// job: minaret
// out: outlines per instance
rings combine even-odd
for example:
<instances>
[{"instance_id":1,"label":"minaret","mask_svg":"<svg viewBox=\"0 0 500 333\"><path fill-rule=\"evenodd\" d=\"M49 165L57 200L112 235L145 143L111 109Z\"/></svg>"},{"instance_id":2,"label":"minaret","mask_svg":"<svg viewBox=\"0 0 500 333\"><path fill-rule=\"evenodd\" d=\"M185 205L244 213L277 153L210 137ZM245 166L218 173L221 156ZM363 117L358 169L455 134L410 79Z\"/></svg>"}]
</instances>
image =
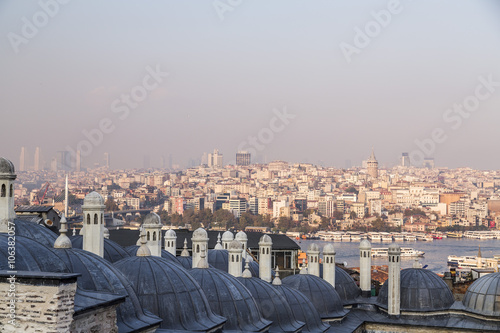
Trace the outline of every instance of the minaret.
<instances>
[{"instance_id":1,"label":"minaret","mask_svg":"<svg viewBox=\"0 0 500 333\"><path fill-rule=\"evenodd\" d=\"M7 233L10 229L11 231L13 226L12 223L9 227L9 222L13 223L16 216L14 208L14 182L16 178L15 169L13 164L10 160L0 157L0 233Z\"/></svg>"},{"instance_id":2,"label":"minaret","mask_svg":"<svg viewBox=\"0 0 500 333\"><path fill-rule=\"evenodd\" d=\"M270 236L265 234L260 238L259 245L259 277L263 280L267 282L271 282L272 273L271 275L272 267L272 240Z\"/></svg>"},{"instance_id":3,"label":"minaret","mask_svg":"<svg viewBox=\"0 0 500 333\"><path fill-rule=\"evenodd\" d=\"M161 257L161 251L162 247L161 246L162 236L161 232L162 226L161 219L158 214L152 212L145 217L143 224L143 228L146 235L147 245L150 251L152 256L156 256Z\"/></svg>"},{"instance_id":4,"label":"minaret","mask_svg":"<svg viewBox=\"0 0 500 333\"><path fill-rule=\"evenodd\" d=\"M68 214L68 175L66 175L65 182L65 211L64 213L66 217Z\"/></svg>"},{"instance_id":5,"label":"minaret","mask_svg":"<svg viewBox=\"0 0 500 333\"><path fill-rule=\"evenodd\" d=\"M370 157L367 161L367 173L373 178L378 178L378 162L375 157L373 148L372 147L372 152Z\"/></svg>"},{"instance_id":6,"label":"minaret","mask_svg":"<svg viewBox=\"0 0 500 333\"><path fill-rule=\"evenodd\" d=\"M103 198L98 192L91 192L84 197L84 202L82 206L83 216L83 249L99 256L103 257L104 253L104 211L105 207Z\"/></svg>"},{"instance_id":7,"label":"minaret","mask_svg":"<svg viewBox=\"0 0 500 333\"><path fill-rule=\"evenodd\" d=\"M399 246L395 244L390 244L388 251L389 264L388 279L388 314L398 316L400 313L400 276L401 266L400 257L401 251Z\"/></svg>"},{"instance_id":8,"label":"minaret","mask_svg":"<svg viewBox=\"0 0 500 333\"><path fill-rule=\"evenodd\" d=\"M230 242L233 240L234 240L234 236L232 232L231 231L227 231L223 233L222 238L222 245L223 249L227 250Z\"/></svg>"},{"instance_id":9,"label":"minaret","mask_svg":"<svg viewBox=\"0 0 500 333\"><path fill-rule=\"evenodd\" d=\"M320 253L319 248L316 243L311 243L313 244L310 244L307 251L308 265L308 273L312 275L314 275L318 277L320 276L320 272L319 253Z\"/></svg>"},{"instance_id":10,"label":"minaret","mask_svg":"<svg viewBox=\"0 0 500 333\"><path fill-rule=\"evenodd\" d=\"M235 237L235 240L239 241L242 245L242 249L243 253L242 256L245 260L247 256L247 245L248 239L246 233L243 231L241 231L237 233Z\"/></svg>"},{"instance_id":11,"label":"minaret","mask_svg":"<svg viewBox=\"0 0 500 333\"><path fill-rule=\"evenodd\" d=\"M201 253L202 249L208 249L208 240L209 240L207 232L202 228L199 228L193 232L192 237L192 268L197 268L198 266L198 262L201 258Z\"/></svg>"},{"instance_id":12,"label":"minaret","mask_svg":"<svg viewBox=\"0 0 500 333\"><path fill-rule=\"evenodd\" d=\"M229 244L228 253L228 273L236 277L240 277L242 274L242 245L239 241L235 239Z\"/></svg>"},{"instance_id":13,"label":"minaret","mask_svg":"<svg viewBox=\"0 0 500 333\"><path fill-rule=\"evenodd\" d=\"M170 229L166 231L164 238L164 249L168 252L175 256L176 256L176 239L177 237L175 231L171 229Z\"/></svg>"},{"instance_id":14,"label":"minaret","mask_svg":"<svg viewBox=\"0 0 500 333\"><path fill-rule=\"evenodd\" d=\"M335 262L335 255L336 253L332 244L327 244L323 249L323 279L329 283L335 288L335 271L336 267Z\"/></svg>"},{"instance_id":15,"label":"minaret","mask_svg":"<svg viewBox=\"0 0 500 333\"><path fill-rule=\"evenodd\" d=\"M362 297L371 297L371 243L365 239L360 242L360 287L362 291Z\"/></svg>"}]
</instances>

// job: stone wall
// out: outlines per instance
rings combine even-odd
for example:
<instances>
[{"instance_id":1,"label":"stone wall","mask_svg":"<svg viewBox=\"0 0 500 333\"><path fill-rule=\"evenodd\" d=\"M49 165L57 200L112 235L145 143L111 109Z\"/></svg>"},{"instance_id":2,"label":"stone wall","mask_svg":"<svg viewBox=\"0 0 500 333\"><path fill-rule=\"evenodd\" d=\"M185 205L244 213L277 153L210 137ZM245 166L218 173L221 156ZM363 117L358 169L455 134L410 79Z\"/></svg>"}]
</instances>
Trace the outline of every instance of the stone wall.
<instances>
[{"instance_id":1,"label":"stone wall","mask_svg":"<svg viewBox=\"0 0 500 333\"><path fill-rule=\"evenodd\" d=\"M373 323L366 323L364 329L364 333L434 333L453 332L457 332L457 329L452 329L435 327L415 326L394 325Z\"/></svg>"},{"instance_id":2,"label":"stone wall","mask_svg":"<svg viewBox=\"0 0 500 333\"><path fill-rule=\"evenodd\" d=\"M117 319L116 314L116 309L118 305L114 305L94 310L75 317L73 322L71 325L71 333L99 333L103 332L110 333L118 333L118 328L116 324Z\"/></svg>"}]
</instances>

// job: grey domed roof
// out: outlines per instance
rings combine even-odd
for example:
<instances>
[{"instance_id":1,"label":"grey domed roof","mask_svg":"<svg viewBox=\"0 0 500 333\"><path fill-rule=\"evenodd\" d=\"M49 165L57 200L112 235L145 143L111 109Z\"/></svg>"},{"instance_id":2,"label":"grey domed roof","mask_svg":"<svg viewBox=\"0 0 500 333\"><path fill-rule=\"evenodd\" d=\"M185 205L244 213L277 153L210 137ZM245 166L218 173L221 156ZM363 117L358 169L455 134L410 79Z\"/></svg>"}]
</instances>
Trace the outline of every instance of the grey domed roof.
<instances>
[{"instance_id":1,"label":"grey domed roof","mask_svg":"<svg viewBox=\"0 0 500 333\"><path fill-rule=\"evenodd\" d=\"M208 239L208 234L206 230L200 227L194 231L192 235L192 239Z\"/></svg>"},{"instance_id":2,"label":"grey domed roof","mask_svg":"<svg viewBox=\"0 0 500 333\"><path fill-rule=\"evenodd\" d=\"M308 274L299 274L295 275L289 276L282 280L282 284L300 291L311 301L323 320L338 318L345 316L347 312L343 307L343 303L334 287L324 280L316 276Z\"/></svg>"},{"instance_id":3,"label":"grey domed roof","mask_svg":"<svg viewBox=\"0 0 500 333\"><path fill-rule=\"evenodd\" d=\"M131 256L124 248L115 242L108 239L104 238L104 259L105 259L112 263ZM73 248L83 249L83 235L77 235L69 237L72 243Z\"/></svg>"},{"instance_id":4,"label":"grey domed roof","mask_svg":"<svg viewBox=\"0 0 500 333\"><path fill-rule=\"evenodd\" d=\"M36 223L23 220L18 218L14 220L16 236L23 236L29 238L50 248L52 248L56 239L57 239L57 235L49 229L43 226Z\"/></svg>"},{"instance_id":5,"label":"grey domed roof","mask_svg":"<svg viewBox=\"0 0 500 333\"><path fill-rule=\"evenodd\" d=\"M16 234L15 239L15 248L16 252L15 257L15 270L22 271L38 271L45 272L68 273L71 272L66 265L54 254L50 248L29 238L21 236ZM0 235L0 270L13 270L8 264L8 246L9 236L5 232Z\"/></svg>"},{"instance_id":6,"label":"grey domed roof","mask_svg":"<svg viewBox=\"0 0 500 333\"><path fill-rule=\"evenodd\" d=\"M360 243L360 244L359 248L362 249L371 249L371 244L367 239L363 239Z\"/></svg>"},{"instance_id":7,"label":"grey domed roof","mask_svg":"<svg viewBox=\"0 0 500 333\"><path fill-rule=\"evenodd\" d=\"M225 231L222 236L222 240L225 241L232 241L234 238L234 234L230 231Z\"/></svg>"},{"instance_id":8,"label":"grey domed roof","mask_svg":"<svg viewBox=\"0 0 500 333\"><path fill-rule=\"evenodd\" d=\"M259 245L263 244L264 245L272 245L272 240L270 236L266 234L265 234L260 238L259 243Z\"/></svg>"},{"instance_id":9,"label":"grey domed roof","mask_svg":"<svg viewBox=\"0 0 500 333\"><path fill-rule=\"evenodd\" d=\"M115 263L114 266L118 268L132 284L143 309L147 309L164 320L160 327L165 329L182 330L191 332L200 331L211 331L223 325L226 319L214 314L201 288L194 278L184 269L175 264L160 257L150 256L136 257L127 258Z\"/></svg>"},{"instance_id":10,"label":"grey domed roof","mask_svg":"<svg viewBox=\"0 0 500 333\"><path fill-rule=\"evenodd\" d=\"M203 290L213 311L217 314L227 318L227 322L224 326L224 331L262 332L273 323L263 318L254 299L248 289L244 286L234 277L229 274L213 268L194 268L189 272L198 282Z\"/></svg>"},{"instance_id":11,"label":"grey domed roof","mask_svg":"<svg viewBox=\"0 0 500 333\"><path fill-rule=\"evenodd\" d=\"M239 241L235 239L229 243L228 250L242 250L242 243Z\"/></svg>"},{"instance_id":12,"label":"grey domed roof","mask_svg":"<svg viewBox=\"0 0 500 333\"><path fill-rule=\"evenodd\" d=\"M172 229L168 229L165 233L165 238L176 238L176 232Z\"/></svg>"},{"instance_id":13,"label":"grey domed roof","mask_svg":"<svg viewBox=\"0 0 500 333\"><path fill-rule=\"evenodd\" d=\"M490 273L478 279L470 285L464 296L463 303L467 311L468 311L488 316L500 316L500 273Z\"/></svg>"},{"instance_id":14,"label":"grey domed roof","mask_svg":"<svg viewBox=\"0 0 500 333\"><path fill-rule=\"evenodd\" d=\"M85 196L83 203L84 206L103 206L104 204L104 200L102 196L98 193L94 191Z\"/></svg>"},{"instance_id":15,"label":"grey domed roof","mask_svg":"<svg viewBox=\"0 0 500 333\"><path fill-rule=\"evenodd\" d=\"M294 318L305 323L302 332L306 333L307 332L324 332L330 328L330 326L322 321L320 315L311 302L304 294L299 291L283 285L272 286L284 296L292 311Z\"/></svg>"},{"instance_id":16,"label":"grey domed roof","mask_svg":"<svg viewBox=\"0 0 500 333\"><path fill-rule=\"evenodd\" d=\"M333 244L329 244L331 243L328 244L323 247L323 254L335 254L335 250Z\"/></svg>"},{"instance_id":17,"label":"grey domed roof","mask_svg":"<svg viewBox=\"0 0 500 333\"><path fill-rule=\"evenodd\" d=\"M349 304L353 302L357 297L361 295L361 290L356 284L353 278L343 269L337 266L335 268L335 289L342 300L344 304ZM323 264L321 264L320 269L320 277L323 277Z\"/></svg>"},{"instance_id":18,"label":"grey domed roof","mask_svg":"<svg viewBox=\"0 0 500 333\"><path fill-rule=\"evenodd\" d=\"M319 248L317 244L315 243L311 243L308 247L307 252L313 251L314 252L319 252Z\"/></svg>"},{"instance_id":19,"label":"grey domed roof","mask_svg":"<svg viewBox=\"0 0 500 333\"><path fill-rule=\"evenodd\" d=\"M268 331L273 332L298 332L305 324L304 322L296 320L292 311L286 299L273 285L255 277L249 278L239 277L238 280L249 290L256 302L264 318L274 322Z\"/></svg>"},{"instance_id":20,"label":"grey domed roof","mask_svg":"<svg viewBox=\"0 0 500 333\"><path fill-rule=\"evenodd\" d=\"M240 241L240 242L245 241L249 240L248 239L248 238L245 232L241 231L236 234L234 239Z\"/></svg>"},{"instance_id":21,"label":"grey domed roof","mask_svg":"<svg viewBox=\"0 0 500 333\"><path fill-rule=\"evenodd\" d=\"M174 255L167 251L163 249L161 251L161 257L169 261L178 265L182 265L178 259L179 257L174 256ZM125 248L125 250L128 254L128 255L132 257L136 256L139 246L137 245L133 245Z\"/></svg>"},{"instance_id":22,"label":"grey domed roof","mask_svg":"<svg viewBox=\"0 0 500 333\"><path fill-rule=\"evenodd\" d=\"M211 267L216 268L223 271L227 273L228 272L228 268L229 260L228 262L229 254L227 250L208 250L207 258L208 262ZM254 261L249 261L249 269L252 274L252 277L259 277L259 264ZM245 259L242 259L242 269L243 271L246 263ZM192 265L190 261L188 265ZM274 277L274 270L272 274ZM181 258L180 256L176 258ZM191 268L191 266L188 267Z\"/></svg>"},{"instance_id":23,"label":"grey domed roof","mask_svg":"<svg viewBox=\"0 0 500 333\"><path fill-rule=\"evenodd\" d=\"M0 175L3 174L14 174L15 172L14 164L9 160L5 158L1 157L0 158Z\"/></svg>"},{"instance_id":24,"label":"grey domed roof","mask_svg":"<svg viewBox=\"0 0 500 333\"><path fill-rule=\"evenodd\" d=\"M448 309L454 302L454 298L450 290L444 281L437 275L431 271L425 269L415 268L409 268L401 271L400 275L401 295L400 309L406 311L435 311ZM388 300L388 279L380 290L377 302L382 307L387 308Z\"/></svg>"},{"instance_id":25,"label":"grey domed roof","mask_svg":"<svg viewBox=\"0 0 500 333\"><path fill-rule=\"evenodd\" d=\"M192 257L190 256L185 257L181 256L180 257L176 257L182 267L188 270L192 269Z\"/></svg>"},{"instance_id":26,"label":"grey domed roof","mask_svg":"<svg viewBox=\"0 0 500 333\"><path fill-rule=\"evenodd\" d=\"M121 303L117 308L117 324L119 332L133 332L156 326L161 322L160 318L142 309L138 299L131 284L121 272L106 260L92 253L83 250L71 248L72 249L54 249L52 250L66 265L72 273L78 273L82 274L77 280L78 287L86 290L117 295L127 296L124 303Z\"/></svg>"},{"instance_id":27,"label":"grey domed roof","mask_svg":"<svg viewBox=\"0 0 500 333\"><path fill-rule=\"evenodd\" d=\"M145 218L143 222L143 226L145 224L153 224L162 225L160 216L157 214L153 212L150 212Z\"/></svg>"}]
</instances>

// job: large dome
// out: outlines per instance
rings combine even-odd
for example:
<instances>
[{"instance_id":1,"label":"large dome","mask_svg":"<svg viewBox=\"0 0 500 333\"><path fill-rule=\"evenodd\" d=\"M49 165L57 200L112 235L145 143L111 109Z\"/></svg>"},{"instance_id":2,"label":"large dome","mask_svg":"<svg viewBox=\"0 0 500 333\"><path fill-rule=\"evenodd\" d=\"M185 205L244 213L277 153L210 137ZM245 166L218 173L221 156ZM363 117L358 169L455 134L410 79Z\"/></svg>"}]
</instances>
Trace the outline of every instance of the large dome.
<instances>
[{"instance_id":1,"label":"large dome","mask_svg":"<svg viewBox=\"0 0 500 333\"><path fill-rule=\"evenodd\" d=\"M103 206L104 204L104 200L102 196L98 193L94 191L85 196L83 204L85 206Z\"/></svg>"},{"instance_id":2,"label":"large dome","mask_svg":"<svg viewBox=\"0 0 500 333\"><path fill-rule=\"evenodd\" d=\"M500 316L500 273L490 273L478 279L470 285L464 296L463 303L467 311L487 316Z\"/></svg>"},{"instance_id":3,"label":"large dome","mask_svg":"<svg viewBox=\"0 0 500 333\"><path fill-rule=\"evenodd\" d=\"M239 277L238 279L251 293L265 319L267 319L273 322L272 326L270 328L270 332L298 332L304 327L305 323L296 319L285 297L272 285L258 278L251 278Z\"/></svg>"},{"instance_id":4,"label":"large dome","mask_svg":"<svg viewBox=\"0 0 500 333\"><path fill-rule=\"evenodd\" d=\"M217 314L227 318L227 322L224 326L224 331L232 331L255 332L265 331L272 323L263 318L254 299L248 289L243 285L234 277L226 273L216 269L208 268L194 268L189 272L199 283L205 294L212 310Z\"/></svg>"},{"instance_id":5,"label":"large dome","mask_svg":"<svg viewBox=\"0 0 500 333\"><path fill-rule=\"evenodd\" d=\"M282 280L282 284L302 292L312 303L320 315L323 320L337 319L341 318L347 314L347 312L343 307L343 303L334 287L324 280L316 276L308 274L299 274L295 275L289 276Z\"/></svg>"},{"instance_id":6,"label":"large dome","mask_svg":"<svg viewBox=\"0 0 500 333\"><path fill-rule=\"evenodd\" d=\"M66 265L72 273L80 273L81 275L77 280L78 287L82 289L108 294L127 296L124 303L121 303L117 308L117 324L119 332L134 332L151 328L160 324L161 319L151 313L143 311L132 286L125 276L116 268L110 263L104 259L92 253L83 250L70 248L71 249L53 249L53 251Z\"/></svg>"},{"instance_id":7,"label":"large dome","mask_svg":"<svg viewBox=\"0 0 500 333\"><path fill-rule=\"evenodd\" d=\"M5 174L6 175L10 175L15 174L15 170L14 165L11 161L5 158L1 157L0 158L0 176Z\"/></svg>"},{"instance_id":8,"label":"large dome","mask_svg":"<svg viewBox=\"0 0 500 333\"><path fill-rule=\"evenodd\" d=\"M56 239L57 239L57 235L49 229L43 226L36 223L27 221L18 218L14 220L16 236L23 236L29 238L50 248L52 248Z\"/></svg>"},{"instance_id":9,"label":"large dome","mask_svg":"<svg viewBox=\"0 0 500 333\"><path fill-rule=\"evenodd\" d=\"M357 297L361 295L361 289L357 286L355 281L345 270L337 266L335 268L335 289L342 300L344 304L351 304ZM320 277L323 277L323 264L321 264L320 269Z\"/></svg>"},{"instance_id":10,"label":"large dome","mask_svg":"<svg viewBox=\"0 0 500 333\"><path fill-rule=\"evenodd\" d=\"M131 256L124 248L115 242L108 239L104 238L104 259L105 259L112 263ZM83 249L83 235L78 235L69 237L72 243L72 248Z\"/></svg>"},{"instance_id":11,"label":"large dome","mask_svg":"<svg viewBox=\"0 0 500 333\"><path fill-rule=\"evenodd\" d=\"M213 313L200 286L186 270L161 257L147 256L135 256L124 259L114 264L125 276L131 282L143 308L164 319L160 327L166 329L183 330L192 332L197 331L211 331L223 325L226 320Z\"/></svg>"},{"instance_id":12,"label":"large dome","mask_svg":"<svg viewBox=\"0 0 500 333\"><path fill-rule=\"evenodd\" d=\"M431 271L425 269L415 268L409 268L401 270L400 281L401 288L400 292L401 298L400 308L404 311L436 311L448 309L454 302L454 298L452 293L444 281L437 275ZM389 280L386 281L380 290L377 303L384 308L387 308L388 300L388 286Z\"/></svg>"},{"instance_id":13,"label":"large dome","mask_svg":"<svg viewBox=\"0 0 500 333\"><path fill-rule=\"evenodd\" d=\"M161 257L169 261L178 265L181 265L180 261L179 261L177 256L176 258L173 254L163 249L161 251ZM139 246L137 245L132 245L127 247L126 246L125 250L128 254L128 255L132 257L136 256Z\"/></svg>"},{"instance_id":14,"label":"large dome","mask_svg":"<svg viewBox=\"0 0 500 333\"><path fill-rule=\"evenodd\" d=\"M207 259L209 264L213 267L228 273L228 268L229 260L228 262L229 255L227 250L219 249L215 249L210 251L209 249ZM249 266L249 270L253 277L259 277L259 264L253 260L248 262ZM246 263L246 259L242 259L242 271L243 271ZM274 271L272 271L272 276L274 276Z\"/></svg>"},{"instance_id":15,"label":"large dome","mask_svg":"<svg viewBox=\"0 0 500 333\"><path fill-rule=\"evenodd\" d=\"M330 328L330 326L322 321L320 315L311 302L306 296L299 291L283 285L275 285L274 287L284 296L292 311L295 319L296 319L306 323L302 331L303 333L309 332L313 333L320 332L324 332Z\"/></svg>"}]
</instances>

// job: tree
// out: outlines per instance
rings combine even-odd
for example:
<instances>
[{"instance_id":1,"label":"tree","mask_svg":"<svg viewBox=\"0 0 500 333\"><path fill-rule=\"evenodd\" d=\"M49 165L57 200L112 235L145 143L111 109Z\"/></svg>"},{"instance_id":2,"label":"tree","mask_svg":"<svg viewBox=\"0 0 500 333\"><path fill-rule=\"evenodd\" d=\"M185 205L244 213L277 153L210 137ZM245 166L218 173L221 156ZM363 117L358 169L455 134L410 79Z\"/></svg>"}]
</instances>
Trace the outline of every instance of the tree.
<instances>
[{"instance_id":1,"label":"tree","mask_svg":"<svg viewBox=\"0 0 500 333\"><path fill-rule=\"evenodd\" d=\"M107 212L114 211L118 211L119 209L119 208L114 199L114 197L110 196L109 195L105 203L105 209Z\"/></svg>"},{"instance_id":2,"label":"tree","mask_svg":"<svg viewBox=\"0 0 500 333\"><path fill-rule=\"evenodd\" d=\"M357 213L355 211L351 211L350 214L350 219L356 219L357 217Z\"/></svg>"},{"instance_id":3,"label":"tree","mask_svg":"<svg viewBox=\"0 0 500 333\"><path fill-rule=\"evenodd\" d=\"M293 227L293 223L291 219L283 216L279 218L278 222L278 226L277 226L280 231L284 232L288 231Z\"/></svg>"},{"instance_id":4,"label":"tree","mask_svg":"<svg viewBox=\"0 0 500 333\"><path fill-rule=\"evenodd\" d=\"M359 192L355 187L351 186L345 190L345 192L358 194Z\"/></svg>"}]
</instances>

